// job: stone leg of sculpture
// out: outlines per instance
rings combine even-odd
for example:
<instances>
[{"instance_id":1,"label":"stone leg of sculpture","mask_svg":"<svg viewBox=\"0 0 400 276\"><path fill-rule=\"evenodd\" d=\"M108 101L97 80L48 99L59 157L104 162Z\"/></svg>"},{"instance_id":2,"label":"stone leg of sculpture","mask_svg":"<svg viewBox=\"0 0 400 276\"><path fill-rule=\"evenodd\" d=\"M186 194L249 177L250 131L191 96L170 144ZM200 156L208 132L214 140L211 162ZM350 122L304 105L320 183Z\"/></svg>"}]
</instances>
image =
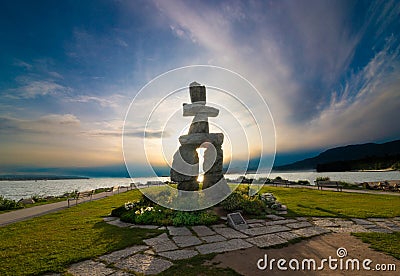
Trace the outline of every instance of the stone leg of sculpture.
<instances>
[{"instance_id":1,"label":"stone leg of sculpture","mask_svg":"<svg viewBox=\"0 0 400 276\"><path fill-rule=\"evenodd\" d=\"M206 168L210 168L204 173L203 188L204 189L206 189L212 186L220 180L223 176L223 152L221 148L221 145L214 145L215 149L215 151L214 151L210 149L206 149L204 153L204 162L203 167Z\"/></svg>"},{"instance_id":2,"label":"stone leg of sculpture","mask_svg":"<svg viewBox=\"0 0 400 276\"><path fill-rule=\"evenodd\" d=\"M198 174L199 168L199 161L198 156L196 151L197 145L182 145L174 155L173 160L171 171L171 181L178 182L178 189L181 190L191 191L195 191L199 189L199 185L197 181Z\"/></svg>"}]
</instances>

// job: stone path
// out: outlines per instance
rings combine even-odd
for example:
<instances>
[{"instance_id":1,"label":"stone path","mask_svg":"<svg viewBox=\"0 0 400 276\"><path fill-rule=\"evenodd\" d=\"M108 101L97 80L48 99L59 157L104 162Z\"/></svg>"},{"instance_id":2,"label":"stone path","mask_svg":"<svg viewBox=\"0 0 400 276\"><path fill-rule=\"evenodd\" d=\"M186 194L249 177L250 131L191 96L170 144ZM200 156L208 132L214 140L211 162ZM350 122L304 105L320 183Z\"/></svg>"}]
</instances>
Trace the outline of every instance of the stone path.
<instances>
[{"instance_id":1,"label":"stone path","mask_svg":"<svg viewBox=\"0 0 400 276\"><path fill-rule=\"evenodd\" d=\"M175 227L140 226L122 222L117 218L105 218L106 222L119 227L158 229L168 230L164 233L156 237L144 240L145 245L137 245L102 256L98 258L77 263L69 267L68 272L73 275L114 275L132 275L139 273L150 275L157 274L167 269L173 265L173 261L191 258L199 254L219 253L249 248L255 246L262 248L286 244L293 239L306 238L328 233L371 232L391 233L400 231L400 217L390 219L382 218L357 219L325 218L305 218L301 217L288 219L270 214L266 220L254 219L247 220L250 228L238 231L221 224L209 226Z\"/></svg>"}]
</instances>

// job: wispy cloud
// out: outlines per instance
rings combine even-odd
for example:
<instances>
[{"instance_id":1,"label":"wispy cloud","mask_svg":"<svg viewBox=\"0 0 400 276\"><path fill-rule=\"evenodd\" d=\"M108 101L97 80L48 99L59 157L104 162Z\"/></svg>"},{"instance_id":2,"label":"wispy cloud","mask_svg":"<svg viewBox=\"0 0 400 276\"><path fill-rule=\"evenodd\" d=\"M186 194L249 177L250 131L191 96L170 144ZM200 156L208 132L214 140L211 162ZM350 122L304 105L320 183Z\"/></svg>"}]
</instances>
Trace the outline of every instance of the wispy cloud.
<instances>
[{"instance_id":1,"label":"wispy cloud","mask_svg":"<svg viewBox=\"0 0 400 276\"><path fill-rule=\"evenodd\" d=\"M32 80L34 81L29 81L23 84L19 87L14 89L10 89L6 95L7 97L17 99L31 99L42 96L54 96L69 93L71 90L71 88L62 85L52 80Z\"/></svg>"}]
</instances>

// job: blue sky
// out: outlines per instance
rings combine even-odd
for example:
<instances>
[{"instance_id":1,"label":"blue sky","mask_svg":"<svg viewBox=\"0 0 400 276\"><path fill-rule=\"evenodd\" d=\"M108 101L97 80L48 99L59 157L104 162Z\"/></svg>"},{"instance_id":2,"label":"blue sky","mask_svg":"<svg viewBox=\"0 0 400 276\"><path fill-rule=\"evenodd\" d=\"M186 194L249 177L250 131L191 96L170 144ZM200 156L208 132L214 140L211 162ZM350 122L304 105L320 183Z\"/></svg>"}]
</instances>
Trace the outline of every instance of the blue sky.
<instances>
[{"instance_id":1,"label":"blue sky","mask_svg":"<svg viewBox=\"0 0 400 276\"><path fill-rule=\"evenodd\" d=\"M132 99L145 84L160 74L178 67L196 64L207 64L224 67L239 73L255 86L268 104L275 122L278 164L309 156L331 147L357 143L389 141L400 138L400 126L398 119L400 80L400 1L80 1L2 1L0 12L0 162L3 172L20 166L31 167L90 167L122 164L121 133L125 114Z\"/></svg>"}]
</instances>

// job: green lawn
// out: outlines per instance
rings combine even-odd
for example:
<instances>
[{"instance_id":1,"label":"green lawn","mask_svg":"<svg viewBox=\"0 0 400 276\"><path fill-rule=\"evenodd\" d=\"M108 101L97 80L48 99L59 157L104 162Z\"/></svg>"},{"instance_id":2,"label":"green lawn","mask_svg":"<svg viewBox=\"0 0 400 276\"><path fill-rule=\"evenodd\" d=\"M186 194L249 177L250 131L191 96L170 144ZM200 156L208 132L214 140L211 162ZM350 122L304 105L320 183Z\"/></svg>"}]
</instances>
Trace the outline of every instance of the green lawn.
<instances>
[{"instance_id":1,"label":"green lawn","mask_svg":"<svg viewBox=\"0 0 400 276\"><path fill-rule=\"evenodd\" d=\"M86 203L58 212L0 228L0 275L14 275L41 274L52 271L57 272L63 272L69 264L91 258L135 244L140 244L144 238L161 233L155 230L133 229L120 228L104 223L102 217L107 216L112 209L120 206L127 202L139 199L140 191L134 190L91 202ZM357 217L361 218L370 217L387 217L400 216L400 197L396 196L346 193L342 192L321 191L306 189L275 187L264 187L262 192L272 192L282 203L287 205L289 209L289 216L318 216ZM211 258L199 256L192 259L176 263L172 268L165 272L166 275L175 275L185 271L198 272L231 275L233 271L221 269L204 264ZM400 233L394 234L361 234L356 236L361 237L375 248L389 253L399 258L400 246Z\"/></svg>"},{"instance_id":2,"label":"green lawn","mask_svg":"<svg viewBox=\"0 0 400 276\"><path fill-rule=\"evenodd\" d=\"M357 218L378 217L391 217L400 216L400 196L392 195L366 194L327 191L323 191L304 188L300 189L296 188L270 187L263 187L261 192L270 192L274 194L281 203L287 205L289 211L288 216L310 216L333 217L353 217Z\"/></svg>"},{"instance_id":3,"label":"green lawn","mask_svg":"<svg viewBox=\"0 0 400 276\"><path fill-rule=\"evenodd\" d=\"M400 260L400 232L396 232L391 234L381 233L354 233L353 235L359 238L364 242L370 244L370 247L373 249L384 252Z\"/></svg>"},{"instance_id":4,"label":"green lawn","mask_svg":"<svg viewBox=\"0 0 400 276\"><path fill-rule=\"evenodd\" d=\"M43 216L26 221L13 224L0 228L0 275L19 275L42 274L48 271L62 272L71 263L91 258L135 244L141 244L143 239L162 232L154 230L130 229L120 228L104 223L102 217L107 216L113 208L121 205L125 202L139 198L140 191L131 191L100 200L81 204L75 207L63 210L59 212Z\"/></svg>"}]
</instances>

